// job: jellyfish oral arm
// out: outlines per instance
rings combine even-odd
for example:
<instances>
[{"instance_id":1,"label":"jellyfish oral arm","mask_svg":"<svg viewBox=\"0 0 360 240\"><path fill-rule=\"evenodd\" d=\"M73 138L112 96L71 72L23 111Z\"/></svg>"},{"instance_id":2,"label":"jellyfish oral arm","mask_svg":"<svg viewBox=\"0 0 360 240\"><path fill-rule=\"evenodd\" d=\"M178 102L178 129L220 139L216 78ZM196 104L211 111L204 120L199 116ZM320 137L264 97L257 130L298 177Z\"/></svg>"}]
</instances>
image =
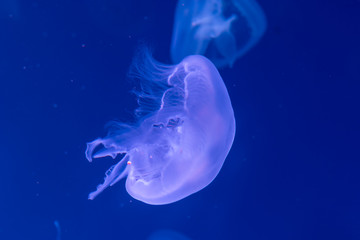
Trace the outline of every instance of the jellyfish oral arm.
<instances>
[{"instance_id":1,"label":"jellyfish oral arm","mask_svg":"<svg viewBox=\"0 0 360 240\"><path fill-rule=\"evenodd\" d=\"M90 163L95 158L100 158L104 157L109 156L115 159L118 154L126 154L118 163L112 166L106 171L104 180L103 184L98 185L96 191L90 193L88 197L89 200L92 200L105 189L110 186L112 186L127 175L129 166L131 163L130 158L127 154L126 148L122 148L105 139L99 138L87 144L87 148L85 154ZM98 151L94 154L95 149L101 145L104 147Z\"/></svg>"},{"instance_id":2,"label":"jellyfish oral arm","mask_svg":"<svg viewBox=\"0 0 360 240\"><path fill-rule=\"evenodd\" d=\"M100 158L104 157L109 156L115 159L117 155L122 153L126 153L128 151L124 148L120 148L117 145L113 144L105 139L101 139L99 138L89 143L87 143L87 147L85 153L87 159L90 163L95 158ZM101 149L94 154L94 149L101 145L105 146L103 147L105 148Z\"/></svg>"},{"instance_id":3,"label":"jellyfish oral arm","mask_svg":"<svg viewBox=\"0 0 360 240\"><path fill-rule=\"evenodd\" d=\"M129 167L128 166L128 162L130 162L131 163L128 156L126 155L123 159L116 164L111 167L106 171L104 180L103 184L98 185L96 191L90 193L88 197L89 200L92 200L104 190L108 187L112 186L126 176L127 176Z\"/></svg>"}]
</instances>

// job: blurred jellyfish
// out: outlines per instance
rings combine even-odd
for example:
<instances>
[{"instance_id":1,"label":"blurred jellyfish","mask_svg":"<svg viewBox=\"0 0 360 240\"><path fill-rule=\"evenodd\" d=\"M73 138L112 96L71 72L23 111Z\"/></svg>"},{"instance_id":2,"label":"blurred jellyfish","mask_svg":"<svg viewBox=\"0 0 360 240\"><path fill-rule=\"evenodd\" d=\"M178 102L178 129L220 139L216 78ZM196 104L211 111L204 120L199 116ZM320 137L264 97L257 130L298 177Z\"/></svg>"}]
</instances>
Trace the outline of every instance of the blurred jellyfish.
<instances>
[{"instance_id":1,"label":"blurred jellyfish","mask_svg":"<svg viewBox=\"0 0 360 240\"><path fill-rule=\"evenodd\" d=\"M55 220L54 223L54 225L56 229L57 233L56 240L61 240L61 230L60 226L59 221Z\"/></svg>"},{"instance_id":2,"label":"blurred jellyfish","mask_svg":"<svg viewBox=\"0 0 360 240\"><path fill-rule=\"evenodd\" d=\"M264 33L267 26L267 22L264 13L261 8L255 0L179 0L176 11L173 32L171 47L171 56L174 63L179 63L185 56L196 54L204 55L208 58L219 68L226 66L232 66L236 59L242 56L256 44Z\"/></svg>"},{"instance_id":3,"label":"blurred jellyfish","mask_svg":"<svg viewBox=\"0 0 360 240\"><path fill-rule=\"evenodd\" d=\"M152 233L147 240L192 240L184 235L172 230L164 229L162 230L158 230Z\"/></svg>"}]
</instances>

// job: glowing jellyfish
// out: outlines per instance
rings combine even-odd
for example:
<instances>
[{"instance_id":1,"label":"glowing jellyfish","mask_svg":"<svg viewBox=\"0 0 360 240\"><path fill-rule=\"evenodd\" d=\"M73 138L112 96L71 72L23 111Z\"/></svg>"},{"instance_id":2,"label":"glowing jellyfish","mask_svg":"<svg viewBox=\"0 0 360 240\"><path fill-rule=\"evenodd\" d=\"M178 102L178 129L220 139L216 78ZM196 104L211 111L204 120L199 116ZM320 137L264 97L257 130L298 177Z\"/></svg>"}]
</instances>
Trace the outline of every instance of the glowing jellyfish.
<instances>
[{"instance_id":1,"label":"glowing jellyfish","mask_svg":"<svg viewBox=\"0 0 360 240\"><path fill-rule=\"evenodd\" d=\"M200 190L212 182L220 170L233 142L235 131L235 119L229 96L223 81L214 65L205 57L197 55L187 57L177 65L169 66L156 62L146 51L141 60L134 63L135 74L140 80L142 91L138 94L140 107L136 111L141 117L135 126L116 123L117 130L111 131L107 137L88 143L86 151L86 158L91 162L93 158L124 156L122 160L108 170L105 175L104 183L98 186L96 191L90 193L89 199L93 199L106 188L113 185L123 178L127 176L126 185L127 192L134 198L149 204L159 205L171 203L184 198Z\"/></svg>"},{"instance_id":2,"label":"glowing jellyfish","mask_svg":"<svg viewBox=\"0 0 360 240\"><path fill-rule=\"evenodd\" d=\"M220 68L227 65L232 66L236 59L243 55L256 44L264 33L267 25L265 16L261 8L255 0L179 0L176 11L171 47L171 56L174 63L178 63L185 57L189 55L198 54L208 57L216 66Z\"/></svg>"}]
</instances>

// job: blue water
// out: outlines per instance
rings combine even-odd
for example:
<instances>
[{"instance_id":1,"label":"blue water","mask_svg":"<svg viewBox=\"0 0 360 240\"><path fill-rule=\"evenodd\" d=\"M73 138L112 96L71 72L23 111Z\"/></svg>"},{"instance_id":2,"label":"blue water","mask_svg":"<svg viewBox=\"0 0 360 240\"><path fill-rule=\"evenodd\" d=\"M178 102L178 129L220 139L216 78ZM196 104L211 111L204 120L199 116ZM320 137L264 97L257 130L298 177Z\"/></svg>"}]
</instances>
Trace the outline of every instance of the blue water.
<instances>
[{"instance_id":1,"label":"blue water","mask_svg":"<svg viewBox=\"0 0 360 240\"><path fill-rule=\"evenodd\" d=\"M176 1L145 0L119 1L112 0L64 1L1 0L0 5L0 129L1 143L0 178L1 184L0 207L0 240L19 240L146 239L157 230L168 229L174 239L285 239L360 239L359 144L360 14L360 1L354 0L258 1L267 16L268 28L261 41L230 67L220 71L229 92L236 118L236 137L231 150L220 173L208 187L180 201L168 205L154 206L132 199L121 182L107 190L92 201L86 197L103 178L103 174L115 161L104 158L90 164L85 158L85 143L106 134L105 124L111 120L134 121L134 109L138 106L132 91L134 84L125 77L139 43L149 44L154 50L154 57L161 62L170 63L170 45Z\"/></svg>"}]
</instances>

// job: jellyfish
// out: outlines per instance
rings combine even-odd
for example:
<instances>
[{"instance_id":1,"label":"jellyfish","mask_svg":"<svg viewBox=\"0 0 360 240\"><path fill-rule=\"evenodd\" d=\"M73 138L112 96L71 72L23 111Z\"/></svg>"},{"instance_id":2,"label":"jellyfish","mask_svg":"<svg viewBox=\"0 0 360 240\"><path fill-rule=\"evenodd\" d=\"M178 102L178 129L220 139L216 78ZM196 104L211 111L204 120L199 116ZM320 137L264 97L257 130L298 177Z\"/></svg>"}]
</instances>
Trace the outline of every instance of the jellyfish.
<instances>
[{"instance_id":1,"label":"jellyfish","mask_svg":"<svg viewBox=\"0 0 360 240\"><path fill-rule=\"evenodd\" d=\"M248 51L257 43L264 33L267 26L267 22L264 13L261 8L255 0L179 0L176 11L171 46L171 57L174 63L179 63L185 56L196 54L204 55L208 58L219 68L227 66L232 66L236 59L242 56Z\"/></svg>"},{"instance_id":2,"label":"jellyfish","mask_svg":"<svg viewBox=\"0 0 360 240\"><path fill-rule=\"evenodd\" d=\"M130 75L139 79L141 88L137 93L139 106L136 112L137 120L136 124L113 123L111 129L106 137L97 139L87 144L85 155L90 162L95 158L109 157L122 158L105 173L104 182L97 187L96 191L89 194L89 199L93 199L105 189L113 185L123 178L126 178L126 190L134 198L148 204L156 205L169 204L180 200L202 189L212 182L219 172L232 145L235 134L235 120L232 105L225 85L215 66L205 57L198 55L189 56L176 65L165 65L154 60L148 50L143 52L133 63Z\"/></svg>"}]
</instances>

